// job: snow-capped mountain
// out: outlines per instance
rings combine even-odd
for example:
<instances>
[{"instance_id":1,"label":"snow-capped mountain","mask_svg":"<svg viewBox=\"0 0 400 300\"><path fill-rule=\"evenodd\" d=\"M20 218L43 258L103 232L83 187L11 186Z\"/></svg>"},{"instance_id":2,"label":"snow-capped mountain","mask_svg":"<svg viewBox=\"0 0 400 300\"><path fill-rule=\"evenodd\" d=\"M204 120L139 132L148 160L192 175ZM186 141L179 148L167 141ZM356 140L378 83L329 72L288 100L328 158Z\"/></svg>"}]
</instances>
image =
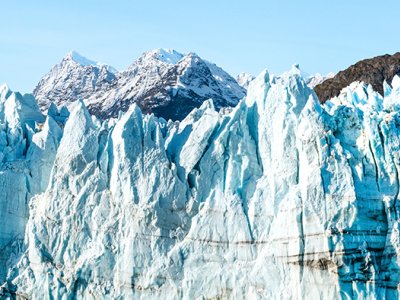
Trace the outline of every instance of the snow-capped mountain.
<instances>
[{"instance_id":1,"label":"snow-capped mountain","mask_svg":"<svg viewBox=\"0 0 400 300\"><path fill-rule=\"evenodd\" d=\"M333 72L331 72L325 75L322 75L319 73L309 76L306 78L306 81L309 87L313 88L318 85L322 83L328 79L333 78L336 74Z\"/></svg>"},{"instance_id":2,"label":"snow-capped mountain","mask_svg":"<svg viewBox=\"0 0 400 300\"><path fill-rule=\"evenodd\" d=\"M75 101L81 96L90 112L102 119L118 116L119 110L126 111L132 103L137 103L144 113L153 113L166 119L181 120L194 108L198 107L206 100L212 98L217 109L223 107L236 105L240 99L245 96L245 91L230 75L214 64L202 59L194 53L184 55L173 50L157 49L145 53L124 71L117 73L105 65L101 65L103 72L99 71L98 63L86 63L87 59L74 59L74 55L69 55L42 79L34 93L42 107L47 107L51 101L58 105ZM98 80L98 74L103 74Z\"/></svg>"},{"instance_id":3,"label":"snow-capped mountain","mask_svg":"<svg viewBox=\"0 0 400 300\"><path fill-rule=\"evenodd\" d=\"M83 101L79 101L66 122L53 105L45 120L32 98L13 93L6 87L0 88L0 182L2 190L0 219L8 221L0 230L0 280L5 281L0 292L1 297L87 299L157 298L168 299L224 298L247 299L395 299L399 298L400 268L399 202L400 112L400 78L395 76L391 87L385 84L383 97L365 84L353 83L337 97L322 106L295 66L278 79L264 72L250 83L247 96L229 113L217 113L212 101L205 101L181 122L167 122L151 115L144 115L135 102L122 116L101 123L90 115ZM189 55L178 60L195 65L196 56ZM182 80L191 75L188 67Z\"/></svg>"},{"instance_id":4,"label":"snow-capped mountain","mask_svg":"<svg viewBox=\"0 0 400 300\"><path fill-rule=\"evenodd\" d=\"M243 72L238 75L237 74L236 80L240 86L241 86L247 90L248 87L251 81L255 79L256 78L252 75L248 73Z\"/></svg>"},{"instance_id":5,"label":"snow-capped mountain","mask_svg":"<svg viewBox=\"0 0 400 300\"><path fill-rule=\"evenodd\" d=\"M49 73L42 78L33 92L37 100L39 105L42 110L47 110L52 102L57 106L67 106L72 102L76 101L80 97L86 99L95 93L103 91L111 87L115 83L117 71L113 68L107 65L98 63L90 60L82 56L76 52L72 51L65 56L62 61L51 69Z\"/></svg>"}]
</instances>

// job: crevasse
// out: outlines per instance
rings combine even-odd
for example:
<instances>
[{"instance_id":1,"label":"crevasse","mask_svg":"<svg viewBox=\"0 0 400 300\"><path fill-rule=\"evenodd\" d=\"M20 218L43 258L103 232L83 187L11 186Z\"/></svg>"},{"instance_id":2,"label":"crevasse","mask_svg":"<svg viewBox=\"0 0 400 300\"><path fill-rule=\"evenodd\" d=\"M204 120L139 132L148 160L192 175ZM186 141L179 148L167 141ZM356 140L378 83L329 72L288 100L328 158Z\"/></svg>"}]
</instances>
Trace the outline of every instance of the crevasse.
<instances>
[{"instance_id":1,"label":"crevasse","mask_svg":"<svg viewBox=\"0 0 400 300\"><path fill-rule=\"evenodd\" d=\"M134 104L127 113L101 123L89 114L83 102L79 103L66 122L63 114L53 107L47 117L40 114L34 99L11 92L6 86L0 89L0 182L3 192L0 214L7 222L0 232L0 278L4 282L1 291L3 297L19 296L36 299L193 298L310 299L357 298L398 299L400 241L399 230L400 78L395 78L390 88L386 83L384 98L363 83L354 83L321 107L313 91L294 70L276 80L265 71L250 83L247 97L229 112L216 112L211 100L194 110L181 122L168 122L143 113Z\"/></svg>"}]
</instances>

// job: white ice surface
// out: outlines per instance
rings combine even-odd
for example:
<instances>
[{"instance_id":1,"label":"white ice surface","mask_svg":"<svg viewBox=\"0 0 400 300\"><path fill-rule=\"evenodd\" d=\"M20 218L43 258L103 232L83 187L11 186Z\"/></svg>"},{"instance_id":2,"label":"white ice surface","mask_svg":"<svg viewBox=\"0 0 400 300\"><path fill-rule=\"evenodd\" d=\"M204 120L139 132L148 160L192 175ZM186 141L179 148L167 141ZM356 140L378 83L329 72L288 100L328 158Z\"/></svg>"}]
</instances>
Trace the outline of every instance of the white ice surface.
<instances>
[{"instance_id":1,"label":"white ice surface","mask_svg":"<svg viewBox=\"0 0 400 300\"><path fill-rule=\"evenodd\" d=\"M7 169L0 181L8 196L0 202L19 214L30 212L28 222L11 223L1 235L5 245L14 234L22 234L25 228L25 245L20 245L12 259L2 264L8 268L7 282L2 287L3 296L13 293L33 299L54 298L66 299L75 297L85 299L146 298L183 299L209 298L254 299L398 299L400 277L399 262L400 249L399 220L400 115L398 109L400 80L395 78L392 88L386 87L384 98L363 83L353 83L337 97L321 106L312 90L297 72L290 72L278 80L265 71L250 83L247 97L228 114L216 113L212 101L207 101L181 122L170 122L143 114L135 104L117 119L100 123L89 115L83 102L78 103L64 127L48 119L44 129L11 129L23 125L25 113L19 114L12 96L5 97L10 103L5 115L12 127L2 126L0 147L16 169L15 157L27 165L26 170ZM31 185L38 188L32 200L24 184L30 164L28 157L46 161L34 168L49 176L47 188L41 192L40 175L31 174ZM3 136L12 142L13 151L1 145ZM40 151L30 155L32 141ZM30 205L23 206L27 196Z\"/></svg>"}]
</instances>

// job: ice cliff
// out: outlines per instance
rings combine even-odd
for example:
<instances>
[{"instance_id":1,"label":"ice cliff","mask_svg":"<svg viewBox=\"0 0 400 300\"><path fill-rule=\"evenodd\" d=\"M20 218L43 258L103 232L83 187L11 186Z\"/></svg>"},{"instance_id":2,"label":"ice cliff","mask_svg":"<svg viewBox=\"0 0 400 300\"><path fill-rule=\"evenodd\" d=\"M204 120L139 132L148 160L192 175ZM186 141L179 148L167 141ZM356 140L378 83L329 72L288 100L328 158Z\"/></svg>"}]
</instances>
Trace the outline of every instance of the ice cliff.
<instances>
[{"instance_id":1,"label":"ice cliff","mask_svg":"<svg viewBox=\"0 0 400 300\"><path fill-rule=\"evenodd\" d=\"M35 299L108 299L135 298L194 299L198 298L303 299L394 299L398 298L400 277L399 190L400 146L400 78L395 77L391 87L385 83L385 97L381 96L363 83L353 83L337 97L322 105L300 75L292 71L276 80L265 71L250 83L247 96L230 112L216 112L211 100L194 110L181 122L167 122L152 115L143 115L135 103L125 114L101 123L89 114L82 100L74 109L66 122L63 114L54 107L45 119L32 98L2 89L0 101L0 150L1 156L0 181L2 192L0 214L4 224L0 234L2 294L5 298L15 295Z\"/></svg>"}]
</instances>

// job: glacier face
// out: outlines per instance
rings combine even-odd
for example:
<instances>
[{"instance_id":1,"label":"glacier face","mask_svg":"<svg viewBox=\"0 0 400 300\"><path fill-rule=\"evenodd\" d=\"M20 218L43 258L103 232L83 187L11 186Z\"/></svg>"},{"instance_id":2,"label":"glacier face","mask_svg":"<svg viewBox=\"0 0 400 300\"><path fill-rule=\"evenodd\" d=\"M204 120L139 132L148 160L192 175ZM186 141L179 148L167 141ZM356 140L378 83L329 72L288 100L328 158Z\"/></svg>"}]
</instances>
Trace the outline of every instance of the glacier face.
<instances>
[{"instance_id":1,"label":"glacier face","mask_svg":"<svg viewBox=\"0 0 400 300\"><path fill-rule=\"evenodd\" d=\"M4 280L7 271L7 267L14 263L23 249L23 239L28 216L28 203L31 197L44 191L47 187L51 170L59 142L62 136L62 130L56 121L50 117L46 119L41 113L35 99L30 95L22 95L11 91L4 84L0 89L0 181L1 191L0 203L1 207L0 218L3 222L0 231L0 281ZM54 108L51 114L56 118L60 118ZM57 120L61 124L66 120L61 118Z\"/></svg>"},{"instance_id":2,"label":"glacier face","mask_svg":"<svg viewBox=\"0 0 400 300\"><path fill-rule=\"evenodd\" d=\"M236 78L236 80L240 86L241 86L247 90L251 81L255 79L256 78L252 75L248 73L243 72L239 74L238 74Z\"/></svg>"},{"instance_id":3,"label":"glacier face","mask_svg":"<svg viewBox=\"0 0 400 300\"><path fill-rule=\"evenodd\" d=\"M45 121L28 97L12 97L8 90L2 93L1 103L9 101L9 108L0 110L2 116L13 110L12 118L3 117L1 136L6 136L8 148L0 148L9 163L26 165L22 171L11 169L0 173L7 181L16 176L26 190L15 193L13 183L2 183L9 194L0 203L8 205L21 197L29 209L29 214L1 233L4 249L15 254L13 259L2 263L9 270L1 291L4 297L15 294L33 299L54 298L215 298L322 299L343 298L398 299L400 242L398 210L400 151L400 79L396 77L391 86L386 85L384 98L362 83L355 83L343 90L341 95L321 106L313 91L297 72L289 72L278 78L272 77L265 71L250 83L247 96L230 113L216 112L212 101L207 101L199 108L194 110L181 122L167 122L152 115L143 115L135 103L124 115L101 123L89 114L83 102L79 103L66 122L56 121L51 115L61 117L54 107ZM23 234L25 225L25 245L10 246L11 235ZM27 109L17 110L13 98ZM39 172L26 176L30 169ZM34 118L37 124L27 125Z\"/></svg>"}]
</instances>

